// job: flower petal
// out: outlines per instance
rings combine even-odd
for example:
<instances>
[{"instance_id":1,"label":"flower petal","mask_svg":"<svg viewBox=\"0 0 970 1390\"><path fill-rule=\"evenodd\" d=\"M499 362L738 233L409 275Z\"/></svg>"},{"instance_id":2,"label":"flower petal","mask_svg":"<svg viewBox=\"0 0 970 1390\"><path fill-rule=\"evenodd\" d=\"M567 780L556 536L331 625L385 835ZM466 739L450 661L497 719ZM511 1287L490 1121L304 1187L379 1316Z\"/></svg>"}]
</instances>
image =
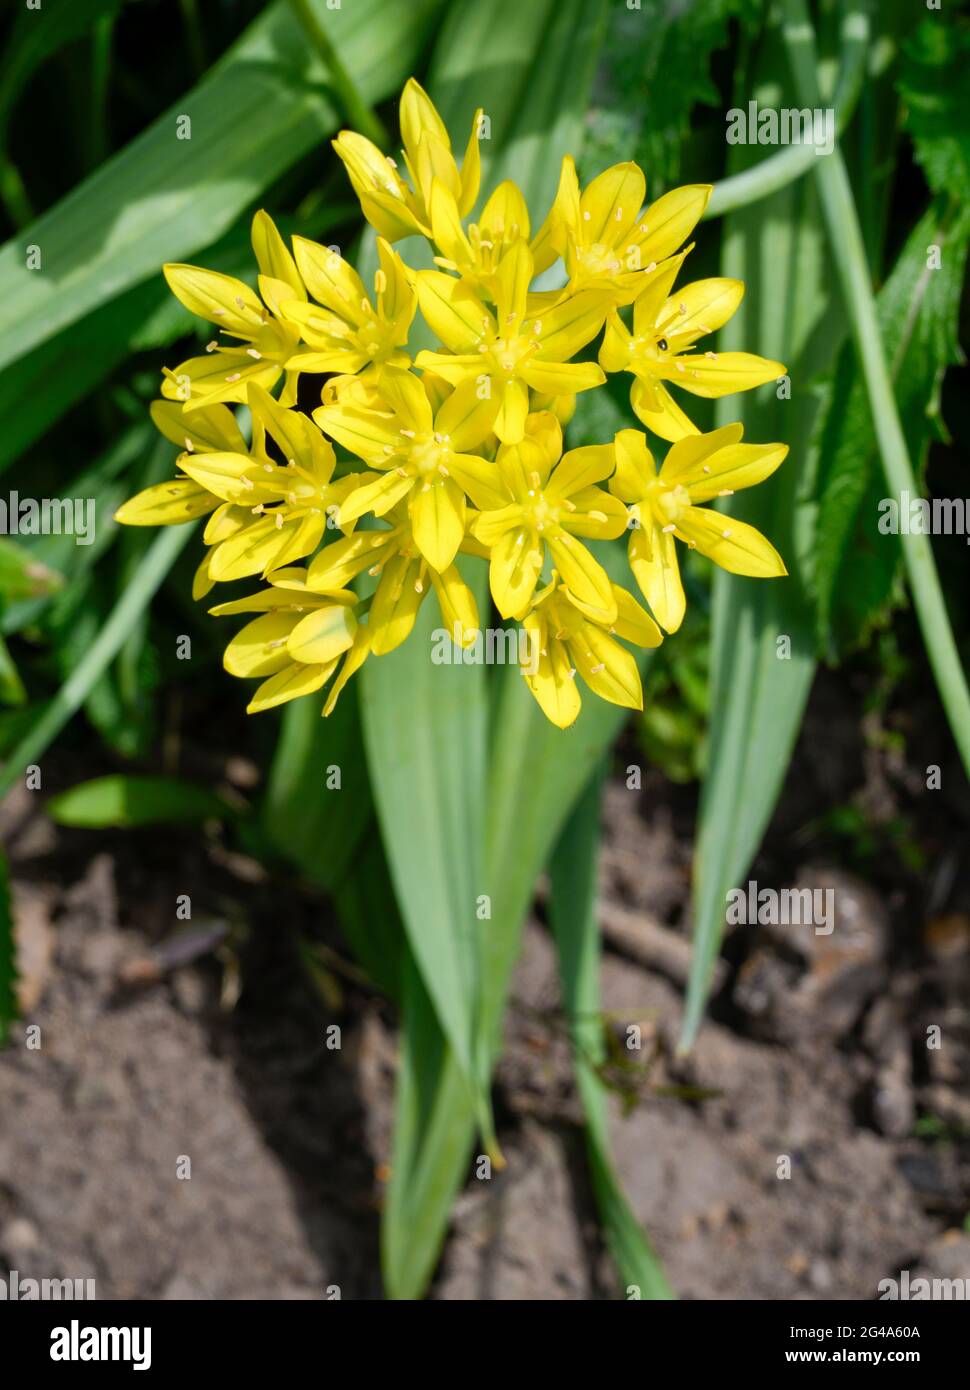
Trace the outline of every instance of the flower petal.
<instances>
[{"instance_id":1,"label":"flower petal","mask_svg":"<svg viewBox=\"0 0 970 1390\"><path fill-rule=\"evenodd\" d=\"M337 659L325 665L306 665L293 662L262 683L255 692L247 707L247 713L258 713L314 692L323 686L335 669Z\"/></svg>"},{"instance_id":2,"label":"flower petal","mask_svg":"<svg viewBox=\"0 0 970 1390\"><path fill-rule=\"evenodd\" d=\"M539 646L540 652L537 669L532 673L523 668L522 673L528 687L548 719L559 728L565 729L573 724L580 713L581 699L567 651L562 643L546 635L545 626L531 613L525 620L524 625L527 631L536 633L535 641Z\"/></svg>"},{"instance_id":3,"label":"flower petal","mask_svg":"<svg viewBox=\"0 0 970 1390\"><path fill-rule=\"evenodd\" d=\"M666 632L676 632L682 624L686 606L673 533L665 532L653 519L645 518L641 526L632 532L628 550L630 565L639 586L656 620Z\"/></svg>"},{"instance_id":4,"label":"flower petal","mask_svg":"<svg viewBox=\"0 0 970 1390\"><path fill-rule=\"evenodd\" d=\"M287 298L306 299L306 292L294 259L271 217L263 210L258 210L254 216L251 231L252 246L261 274L289 285L292 292Z\"/></svg>"},{"instance_id":5,"label":"flower petal","mask_svg":"<svg viewBox=\"0 0 970 1390\"><path fill-rule=\"evenodd\" d=\"M421 567L421 561L399 554L392 557L384 567L369 614L370 648L375 656L387 654L405 641L413 628L417 613L424 598L425 590L419 578Z\"/></svg>"},{"instance_id":6,"label":"flower petal","mask_svg":"<svg viewBox=\"0 0 970 1390\"><path fill-rule=\"evenodd\" d=\"M434 334L453 353L466 354L475 349L482 337L486 323L492 324L492 317L481 301L463 282L441 272L428 270L419 272L416 277L416 287L421 313Z\"/></svg>"},{"instance_id":7,"label":"flower petal","mask_svg":"<svg viewBox=\"0 0 970 1390\"><path fill-rule=\"evenodd\" d=\"M395 545L397 533L382 529L371 531L356 531L353 535L336 540L327 545L313 557L307 571L307 586L315 592L330 592L342 589L363 571L381 562L383 551L389 551Z\"/></svg>"},{"instance_id":8,"label":"flower petal","mask_svg":"<svg viewBox=\"0 0 970 1390\"><path fill-rule=\"evenodd\" d=\"M570 363L550 362L534 359L521 368L522 379L534 390L554 397L571 395L594 388L604 383L606 379L602 368L593 362Z\"/></svg>"},{"instance_id":9,"label":"flower petal","mask_svg":"<svg viewBox=\"0 0 970 1390\"><path fill-rule=\"evenodd\" d=\"M711 185L689 185L672 189L647 208L640 220L636 235L643 260L659 262L676 252L697 224L708 202L711 191Z\"/></svg>"},{"instance_id":10,"label":"flower petal","mask_svg":"<svg viewBox=\"0 0 970 1390\"><path fill-rule=\"evenodd\" d=\"M114 519L123 525L148 526L179 524L208 514L220 504L218 498L191 478L177 478L147 488L123 504L114 514Z\"/></svg>"},{"instance_id":11,"label":"flower petal","mask_svg":"<svg viewBox=\"0 0 970 1390\"><path fill-rule=\"evenodd\" d=\"M163 266L163 273L172 292L189 311L246 340L255 337L263 325L264 311L262 303L249 286L234 277L186 264L168 263Z\"/></svg>"},{"instance_id":12,"label":"flower petal","mask_svg":"<svg viewBox=\"0 0 970 1390\"><path fill-rule=\"evenodd\" d=\"M613 473L616 461L614 444L584 446L565 453L551 474L544 491L549 498L570 498L572 494L604 480Z\"/></svg>"},{"instance_id":13,"label":"flower petal","mask_svg":"<svg viewBox=\"0 0 970 1390\"><path fill-rule=\"evenodd\" d=\"M314 299L345 321L359 326L368 318L363 302L369 302L363 283L357 273L336 248L323 245L300 236L294 236L293 243L296 263L303 280Z\"/></svg>"},{"instance_id":14,"label":"flower petal","mask_svg":"<svg viewBox=\"0 0 970 1390\"><path fill-rule=\"evenodd\" d=\"M503 443L511 445L518 444L523 439L529 407L529 399L528 388L524 380L513 378L500 387L499 409L494 421L494 432Z\"/></svg>"},{"instance_id":15,"label":"flower petal","mask_svg":"<svg viewBox=\"0 0 970 1390\"><path fill-rule=\"evenodd\" d=\"M583 221L582 230L585 244L590 245L597 243L614 247L619 246L635 223L644 201L646 185L642 170L634 162L618 163L595 177L581 195L580 206Z\"/></svg>"},{"instance_id":16,"label":"flower petal","mask_svg":"<svg viewBox=\"0 0 970 1390\"><path fill-rule=\"evenodd\" d=\"M718 354L681 356L672 361L677 365L664 364L668 369L668 379L693 394L707 398L717 398L738 391L746 390L775 381L786 374L786 367L781 363L744 352L722 352Z\"/></svg>"},{"instance_id":17,"label":"flower petal","mask_svg":"<svg viewBox=\"0 0 970 1390\"><path fill-rule=\"evenodd\" d=\"M476 380L468 378L457 386L443 402L435 417L434 426L435 431L448 437L452 451L463 454L477 447L492 432L500 401L494 397L481 398Z\"/></svg>"},{"instance_id":18,"label":"flower petal","mask_svg":"<svg viewBox=\"0 0 970 1390\"><path fill-rule=\"evenodd\" d=\"M202 452L223 452L246 453L246 444L232 412L227 406L219 404L201 407L186 413L180 403L169 400L152 401L150 412L153 423L164 436L183 449Z\"/></svg>"},{"instance_id":19,"label":"flower petal","mask_svg":"<svg viewBox=\"0 0 970 1390\"><path fill-rule=\"evenodd\" d=\"M464 536L466 508L465 498L461 488L452 478L438 478L415 485L409 497L409 513L415 543L430 566L440 572L452 564Z\"/></svg>"},{"instance_id":20,"label":"flower petal","mask_svg":"<svg viewBox=\"0 0 970 1390\"><path fill-rule=\"evenodd\" d=\"M631 389L631 405L639 420L652 432L669 441L675 441L700 432L674 400L663 384L657 381L644 381L636 378Z\"/></svg>"},{"instance_id":21,"label":"flower petal","mask_svg":"<svg viewBox=\"0 0 970 1390\"><path fill-rule=\"evenodd\" d=\"M616 471L609 484L610 491L627 504L638 502L644 497L648 485L656 476L656 466L653 456L647 446L646 436L640 430L626 429L616 433L614 441L616 464Z\"/></svg>"},{"instance_id":22,"label":"flower petal","mask_svg":"<svg viewBox=\"0 0 970 1390\"><path fill-rule=\"evenodd\" d=\"M702 553L724 569L732 573L753 577L767 578L785 576L787 571L782 558L768 540L752 526L733 517L724 515L712 510L691 506L678 522L677 530Z\"/></svg>"},{"instance_id":23,"label":"flower petal","mask_svg":"<svg viewBox=\"0 0 970 1390\"><path fill-rule=\"evenodd\" d=\"M560 574L564 585L582 602L602 613L604 620L612 622L616 615L616 603L609 578L605 570L582 543L563 530L546 538L554 563Z\"/></svg>"},{"instance_id":24,"label":"flower petal","mask_svg":"<svg viewBox=\"0 0 970 1390\"><path fill-rule=\"evenodd\" d=\"M542 569L543 559L542 548L531 526L515 526L505 532L494 544L491 553L489 577L491 595L502 618L520 617L525 611L532 597Z\"/></svg>"},{"instance_id":25,"label":"flower petal","mask_svg":"<svg viewBox=\"0 0 970 1390\"><path fill-rule=\"evenodd\" d=\"M292 629L287 642L287 648L292 659L309 664L326 664L351 647L357 628L357 619L353 609L343 605L328 606L318 608L300 619Z\"/></svg>"},{"instance_id":26,"label":"flower petal","mask_svg":"<svg viewBox=\"0 0 970 1390\"><path fill-rule=\"evenodd\" d=\"M575 635L571 634L567 643L569 654L579 674L594 693L606 701L627 708L642 709L642 688L636 660L630 652L600 627L591 622L584 622Z\"/></svg>"},{"instance_id":27,"label":"flower petal","mask_svg":"<svg viewBox=\"0 0 970 1390\"><path fill-rule=\"evenodd\" d=\"M674 352L680 352L697 339L722 327L735 313L744 295L744 284L739 280L720 277L714 277L691 283L678 289L661 308L655 321L657 331L662 333Z\"/></svg>"},{"instance_id":28,"label":"flower petal","mask_svg":"<svg viewBox=\"0 0 970 1390\"><path fill-rule=\"evenodd\" d=\"M284 612L272 612L261 616L246 625L229 643L224 654L224 669L237 677L267 677L282 670L292 662L285 643L294 625L294 614L288 610Z\"/></svg>"},{"instance_id":29,"label":"flower petal","mask_svg":"<svg viewBox=\"0 0 970 1390\"><path fill-rule=\"evenodd\" d=\"M602 327L611 306L609 296L598 290L583 290L564 299L557 305L543 314L539 331L540 346L536 356L541 361L566 362L595 337Z\"/></svg>"}]
</instances>

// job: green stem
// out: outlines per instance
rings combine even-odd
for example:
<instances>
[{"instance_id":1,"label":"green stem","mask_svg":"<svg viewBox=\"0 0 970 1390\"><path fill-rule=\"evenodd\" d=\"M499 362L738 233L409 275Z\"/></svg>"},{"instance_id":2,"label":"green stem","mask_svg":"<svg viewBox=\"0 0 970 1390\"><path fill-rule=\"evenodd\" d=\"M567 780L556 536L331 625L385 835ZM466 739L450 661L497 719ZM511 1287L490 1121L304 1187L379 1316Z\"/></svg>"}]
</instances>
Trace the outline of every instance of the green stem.
<instances>
[{"instance_id":1,"label":"green stem","mask_svg":"<svg viewBox=\"0 0 970 1390\"><path fill-rule=\"evenodd\" d=\"M100 632L83 659L63 684L40 718L12 753L0 773L0 795L4 795L24 772L26 767L36 762L72 716L81 707L95 683L120 650L135 622L154 596L195 527L191 523L170 528L157 537L131 582L125 589Z\"/></svg>"},{"instance_id":2,"label":"green stem","mask_svg":"<svg viewBox=\"0 0 970 1390\"><path fill-rule=\"evenodd\" d=\"M328 71L332 85L338 96L348 119L360 133L365 135L381 148L386 148L388 137L383 125L370 107L364 102L323 27L320 23L309 0L289 0L290 7Z\"/></svg>"},{"instance_id":3,"label":"green stem","mask_svg":"<svg viewBox=\"0 0 970 1390\"><path fill-rule=\"evenodd\" d=\"M764 199L804 175L820 157L812 145L792 145L749 169L715 183L712 194L704 214L704 220L715 218ZM841 26L842 56L839 75L832 103L836 113L836 131L840 135L848 125L862 90L869 36L869 17L859 0L850 0Z\"/></svg>"},{"instance_id":4,"label":"green stem","mask_svg":"<svg viewBox=\"0 0 970 1390\"><path fill-rule=\"evenodd\" d=\"M837 145L831 156L817 159L815 173L830 243L842 285L852 333L863 371L879 450L889 489L898 496L904 491L919 492L897 408L879 330L864 243L844 161ZM900 536L914 604L938 688L963 764L970 776L970 695L947 614L929 536L921 533ZM785 0L783 35L800 102L812 106L818 103L814 32L804 0Z\"/></svg>"},{"instance_id":5,"label":"green stem","mask_svg":"<svg viewBox=\"0 0 970 1390\"><path fill-rule=\"evenodd\" d=\"M30 200L17 167L4 152L0 152L0 199L15 230L28 225L35 218Z\"/></svg>"}]
</instances>

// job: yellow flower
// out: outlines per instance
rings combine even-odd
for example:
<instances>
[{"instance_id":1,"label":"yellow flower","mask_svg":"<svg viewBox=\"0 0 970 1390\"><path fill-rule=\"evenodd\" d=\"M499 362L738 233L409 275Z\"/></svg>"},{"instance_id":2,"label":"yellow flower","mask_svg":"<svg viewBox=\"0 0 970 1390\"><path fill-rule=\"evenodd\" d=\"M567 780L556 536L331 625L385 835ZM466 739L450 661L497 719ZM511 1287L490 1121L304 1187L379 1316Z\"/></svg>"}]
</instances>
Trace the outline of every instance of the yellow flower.
<instances>
[{"instance_id":1,"label":"yellow flower","mask_svg":"<svg viewBox=\"0 0 970 1390\"><path fill-rule=\"evenodd\" d=\"M642 423L666 440L674 441L699 432L668 392L664 382L670 382L695 395L710 398L754 388L785 375L784 364L744 352L712 352L685 355L698 339L720 328L734 314L745 292L742 281L717 277L688 284L671 296L671 286L684 258L681 254L655 269L644 281L644 286L634 304L632 334L615 310L608 320L598 360L606 372L628 371L636 377L631 390L631 405Z\"/></svg>"},{"instance_id":2,"label":"yellow flower","mask_svg":"<svg viewBox=\"0 0 970 1390\"><path fill-rule=\"evenodd\" d=\"M416 543L406 508L400 504L388 514L389 529L361 531L325 546L313 559L306 574L309 589L326 593L342 588L366 570L373 577L379 577L367 617L371 652L380 656L393 650L409 636L430 583L438 598L444 622L449 632L458 634L459 645L466 647L473 643L479 622L476 601L454 562L440 571L430 567ZM462 543L462 550L481 553L468 539Z\"/></svg>"},{"instance_id":3,"label":"yellow flower","mask_svg":"<svg viewBox=\"0 0 970 1390\"><path fill-rule=\"evenodd\" d=\"M434 258L437 265L459 274L463 281L478 289L490 300L495 300L494 275L506 253L520 240L528 241L530 232L529 213L523 194L513 182L506 180L496 188L487 201L478 222L463 230L460 210L454 195L436 178L433 183L430 204L433 240L443 254Z\"/></svg>"},{"instance_id":4,"label":"yellow flower","mask_svg":"<svg viewBox=\"0 0 970 1390\"><path fill-rule=\"evenodd\" d=\"M490 550L490 589L501 616L521 618L528 608L543 568L546 546L570 593L609 623L617 616L613 589L606 572L577 537L613 540L622 534L627 524L626 509L611 495L595 485L611 475L615 462L614 445L589 446L562 453L562 431L553 414L545 412L529 416L526 436L516 445L504 445L496 457L500 475L498 504L483 510L472 522L471 534Z\"/></svg>"},{"instance_id":5,"label":"yellow flower","mask_svg":"<svg viewBox=\"0 0 970 1390\"><path fill-rule=\"evenodd\" d=\"M449 353L421 351L416 358L416 367L428 368L454 384L471 382L493 403L493 429L503 443L516 444L522 439L529 408L529 388L553 396L569 396L602 384L606 376L594 362L574 363L568 361L600 331L610 304L607 295L589 290L565 296L538 316L528 313L528 290L533 277L533 256L526 242L518 241L509 249L494 274L495 313L463 282L435 270L417 273L417 290L422 315Z\"/></svg>"},{"instance_id":6,"label":"yellow flower","mask_svg":"<svg viewBox=\"0 0 970 1390\"><path fill-rule=\"evenodd\" d=\"M624 588L612 584L615 617L609 625L589 613L559 582L554 571L551 584L537 595L523 625L530 638L522 665L523 678L548 719L562 729L572 725L582 708L576 678L579 674L593 692L608 702L629 708L642 709L642 688L637 664L632 654L615 639L619 637L645 648L659 647L663 637L654 621Z\"/></svg>"},{"instance_id":7,"label":"yellow flower","mask_svg":"<svg viewBox=\"0 0 970 1390\"><path fill-rule=\"evenodd\" d=\"M375 365L391 364L405 368L411 363L405 348L417 301L402 260L382 237L376 241L381 265L374 276L376 311L357 272L341 257L339 251L299 237L293 237L296 264L309 292L319 304L308 303L305 299L292 299L282 304L283 316L299 327L300 335L310 350L292 355L287 366L292 372L339 373L352 376Z\"/></svg>"},{"instance_id":8,"label":"yellow flower","mask_svg":"<svg viewBox=\"0 0 970 1390\"><path fill-rule=\"evenodd\" d=\"M198 408L187 414L183 404L157 399L149 409L153 422L162 434L186 452L245 451L246 446L232 413L226 406L217 405ZM116 511L114 519L124 525L149 526L180 524L208 514L220 506L220 498L182 471L174 479L149 487L127 501Z\"/></svg>"},{"instance_id":9,"label":"yellow flower","mask_svg":"<svg viewBox=\"0 0 970 1390\"><path fill-rule=\"evenodd\" d=\"M400 175L395 161L384 155L369 139L355 132L341 131L333 147L343 162L368 222L390 242L418 233L431 236L430 199L435 178L455 197L462 218L470 212L478 195L480 177L479 124L483 112L477 110L460 172L452 153L450 137L431 100L413 77L405 86L400 103L400 126L404 149L404 161L411 180L411 187Z\"/></svg>"},{"instance_id":10,"label":"yellow flower","mask_svg":"<svg viewBox=\"0 0 970 1390\"><path fill-rule=\"evenodd\" d=\"M337 441L380 472L380 476L355 488L342 504L337 521L344 528L369 511L380 517L406 498L416 547L434 570L444 571L451 565L464 537L466 526L466 493L482 501L492 500L497 472L495 465L467 451L478 447L490 432L494 412L489 401L479 401L472 381L454 391L438 406L434 383L397 368L384 368L378 388L384 403L380 411L342 401L315 409L313 419Z\"/></svg>"},{"instance_id":11,"label":"yellow flower","mask_svg":"<svg viewBox=\"0 0 970 1390\"><path fill-rule=\"evenodd\" d=\"M674 541L679 539L734 574L765 578L786 575L783 560L768 540L749 524L699 505L761 482L776 470L789 452L784 444L742 445L743 425L733 424L711 432L688 436L673 444L658 472L642 431L622 430L615 437L617 467L609 489L629 506L634 527L629 542L629 561L639 586L660 626L668 632L676 632L684 618L685 602Z\"/></svg>"},{"instance_id":12,"label":"yellow flower","mask_svg":"<svg viewBox=\"0 0 970 1390\"><path fill-rule=\"evenodd\" d=\"M260 712L320 689L334 674L343 659L343 668L323 712L329 714L349 677L362 665L368 653L367 628L360 628L354 611L360 600L352 591L339 590L324 594L308 589L304 568L285 568L273 575L272 586L247 597L218 605L208 611L215 616L256 613L261 615L246 625L229 643L224 656L225 670L241 678L264 678L246 709L250 713Z\"/></svg>"},{"instance_id":13,"label":"yellow flower","mask_svg":"<svg viewBox=\"0 0 970 1390\"><path fill-rule=\"evenodd\" d=\"M166 373L161 392L166 398L184 402L189 409L216 402L245 402L250 382L270 391L286 368L299 343L299 329L281 316L281 303L307 297L293 258L269 215L261 210L253 217L252 244L259 268L259 297L242 280L186 264L166 264L163 268L170 289L187 309L212 323L236 343L226 344L214 340L207 345L206 355L190 358ZM289 373L281 399L285 405L296 400L296 377Z\"/></svg>"},{"instance_id":14,"label":"yellow flower","mask_svg":"<svg viewBox=\"0 0 970 1390\"><path fill-rule=\"evenodd\" d=\"M546 269L560 255L565 263L571 291L593 288L609 292L612 304L629 304L636 297L647 273L679 249L698 222L710 197L711 185L690 185L673 189L642 211L646 179L635 162L616 164L596 177L581 194L574 162L568 155L563 160L559 188L552 208L535 242L536 270Z\"/></svg>"},{"instance_id":15,"label":"yellow flower","mask_svg":"<svg viewBox=\"0 0 970 1390\"><path fill-rule=\"evenodd\" d=\"M211 549L196 576L195 597L200 597L216 582L269 573L314 551L345 496L360 482L359 474L332 481L335 459L332 447L308 418L281 406L259 385L250 384L249 403L253 419L253 445L248 451L235 425L224 427L223 437L187 438L192 447L178 458L178 468L213 500L215 508L203 535ZM142 493L118 511L118 519L129 524L154 524L153 520L137 521L152 500ZM272 460L265 441L268 432L286 461L285 467ZM193 424L198 416L211 414L209 409L187 414Z\"/></svg>"}]
</instances>

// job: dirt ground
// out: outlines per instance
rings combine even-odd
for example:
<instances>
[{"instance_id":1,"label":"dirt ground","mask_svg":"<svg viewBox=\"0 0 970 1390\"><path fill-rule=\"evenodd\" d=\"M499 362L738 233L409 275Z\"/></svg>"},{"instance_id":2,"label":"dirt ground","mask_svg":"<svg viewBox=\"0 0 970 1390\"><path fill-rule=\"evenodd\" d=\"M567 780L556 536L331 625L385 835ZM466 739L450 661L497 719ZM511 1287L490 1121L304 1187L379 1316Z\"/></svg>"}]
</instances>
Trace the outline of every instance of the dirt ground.
<instances>
[{"instance_id":1,"label":"dirt ground","mask_svg":"<svg viewBox=\"0 0 970 1390\"><path fill-rule=\"evenodd\" d=\"M622 745L606 800L600 910L606 1026L618 1040L607 1075L615 1092L613 1136L619 1174L681 1298L875 1298L879 1281L901 1271L970 1279L970 903L964 793L925 808L916 771L933 752L911 745L905 759L869 728L849 758L825 737L847 696L843 684L820 678L783 801L752 876L763 884L832 883L849 932L794 940L767 929L738 928L728 940L710 1018L690 1059L675 1060L686 957L685 919L696 794L645 770L642 791L628 792L621 769L640 758L632 741ZM12 860L28 1009L0 1063L0 1273L96 1279L99 1298L278 1298L379 1297L378 1219L388 1161L396 1039L392 1007L339 966L345 951L320 902L213 839L171 830L122 834L58 830L43 816L38 796L24 791L0 807L0 834ZM471 1178L459 1200L432 1296L441 1299L615 1299L618 1285L597 1229L541 888L514 985L496 1097L507 1170L484 1183ZM843 799L864 808L877 844L845 840L817 817ZM300 964L299 943L309 933L336 957L315 985ZM175 899L192 894L192 944L171 941ZM913 862L902 831L916 817L924 863ZM639 1055L621 1046L631 1021L643 1030ZM58 777L63 786L93 772L70 765ZM945 1046L926 1048L927 1027L940 1026ZM342 1048L327 1047L327 1027L341 1026Z\"/></svg>"}]
</instances>

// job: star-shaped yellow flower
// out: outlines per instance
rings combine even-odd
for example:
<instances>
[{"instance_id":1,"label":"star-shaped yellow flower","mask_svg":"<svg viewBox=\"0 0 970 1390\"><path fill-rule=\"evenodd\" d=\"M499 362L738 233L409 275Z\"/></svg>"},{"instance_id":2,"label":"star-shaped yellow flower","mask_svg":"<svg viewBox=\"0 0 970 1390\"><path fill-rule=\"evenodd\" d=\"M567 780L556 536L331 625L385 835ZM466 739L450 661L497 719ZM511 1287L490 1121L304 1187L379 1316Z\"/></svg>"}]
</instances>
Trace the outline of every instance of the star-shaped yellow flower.
<instances>
[{"instance_id":1,"label":"star-shaped yellow flower","mask_svg":"<svg viewBox=\"0 0 970 1390\"><path fill-rule=\"evenodd\" d=\"M645 275L680 248L698 222L710 197L711 185L688 185L671 190L644 210L645 177L635 162L616 164L596 177L581 193L573 157L563 158L559 187L554 204L535 242L536 270L545 269L561 256L569 276L569 290L597 289L608 292L612 305L628 304L637 296Z\"/></svg>"},{"instance_id":2,"label":"star-shaped yellow flower","mask_svg":"<svg viewBox=\"0 0 970 1390\"><path fill-rule=\"evenodd\" d=\"M429 209L433 181L437 178L454 197L463 218L470 212L478 195L480 176L479 126L482 112L477 110L460 171L452 153L450 136L428 95L413 77L404 88L400 104L400 124L405 163L412 185L401 178L394 160L386 156L367 138L353 131L341 131L333 146L346 168L367 221L390 242L418 233L431 236L431 217Z\"/></svg>"},{"instance_id":3,"label":"star-shaped yellow flower","mask_svg":"<svg viewBox=\"0 0 970 1390\"><path fill-rule=\"evenodd\" d=\"M615 460L614 445L587 446L562 454L562 429L552 413L542 412L529 416L525 436L518 444L502 446L496 458L501 480L497 505L482 510L471 524L471 534L490 550L490 589L501 616L521 618L529 606L548 551L571 593L608 622L616 617L613 589L605 571L579 538L616 539L627 526L627 511L612 495L595 485L612 475Z\"/></svg>"},{"instance_id":4,"label":"star-shaped yellow flower","mask_svg":"<svg viewBox=\"0 0 970 1390\"><path fill-rule=\"evenodd\" d=\"M524 239L512 244L493 275L495 312L462 281L437 271L418 272L417 289L422 315L449 352L420 352L415 366L429 369L452 383L472 382L493 406L493 429L503 443L516 444L522 439L529 408L529 389L555 397L573 395L604 383L605 375L594 362L571 363L570 359L600 331L608 309L608 296L592 289L565 296L538 316L528 311L529 287L533 278L533 256Z\"/></svg>"},{"instance_id":5,"label":"star-shaped yellow flower","mask_svg":"<svg viewBox=\"0 0 970 1390\"><path fill-rule=\"evenodd\" d=\"M188 409L218 402L245 402L250 382L271 390L298 347L299 329L280 315L283 301L305 300L307 295L293 258L269 215L261 210L253 217L252 244L259 268L259 297L243 282L233 277L186 264L167 264L162 268L170 289L187 309L217 326L220 332L237 341L226 344L213 339L207 346L206 355L190 358L165 373L161 393L168 399L183 402ZM281 401L290 405L296 400L296 377L288 371Z\"/></svg>"},{"instance_id":6,"label":"star-shaped yellow flower","mask_svg":"<svg viewBox=\"0 0 970 1390\"><path fill-rule=\"evenodd\" d=\"M558 581L555 572L551 583L537 595L522 625L532 640L527 645L528 664L522 663L522 674L530 690L549 720L562 729L572 725L582 708L576 679L577 673L595 694L611 703L634 709L643 709L642 688L637 664L632 654L615 639L622 638L644 648L655 648L663 641L661 631L640 604L622 586L612 585L615 616L609 624L591 615Z\"/></svg>"},{"instance_id":7,"label":"star-shaped yellow flower","mask_svg":"<svg viewBox=\"0 0 970 1390\"><path fill-rule=\"evenodd\" d=\"M765 578L786 575L785 563L770 542L750 524L699 505L759 483L772 474L788 454L784 444L742 445L743 427L739 422L705 434L688 435L672 446L658 472L642 431L622 430L615 436L616 468L609 490L630 506L632 525L628 555L635 578L658 623L669 633L678 630L684 617L685 600L674 542L680 540L732 573Z\"/></svg>"},{"instance_id":8,"label":"star-shaped yellow flower","mask_svg":"<svg viewBox=\"0 0 970 1390\"><path fill-rule=\"evenodd\" d=\"M643 424L669 442L699 432L670 394L664 383L669 382L695 395L711 399L766 384L785 375L785 364L745 352L689 352L698 339L720 328L734 314L745 292L742 281L718 277L697 281L671 294L671 287L684 257L680 254L657 268L644 280L644 286L634 304L632 333L615 310L609 317L599 355L600 365L608 372L628 371L636 377L631 390L631 405Z\"/></svg>"},{"instance_id":9,"label":"star-shaped yellow flower","mask_svg":"<svg viewBox=\"0 0 970 1390\"><path fill-rule=\"evenodd\" d=\"M453 391L438 405L434 384L396 367L383 369L378 388L384 403L381 411L343 401L318 407L312 417L329 435L381 474L357 487L343 502L337 519L344 530L367 511L381 517L406 497L415 545L432 568L440 572L449 568L466 534L466 495L491 501L495 465L469 451L477 448L491 431L493 413L490 402L478 400L473 381Z\"/></svg>"}]
</instances>

